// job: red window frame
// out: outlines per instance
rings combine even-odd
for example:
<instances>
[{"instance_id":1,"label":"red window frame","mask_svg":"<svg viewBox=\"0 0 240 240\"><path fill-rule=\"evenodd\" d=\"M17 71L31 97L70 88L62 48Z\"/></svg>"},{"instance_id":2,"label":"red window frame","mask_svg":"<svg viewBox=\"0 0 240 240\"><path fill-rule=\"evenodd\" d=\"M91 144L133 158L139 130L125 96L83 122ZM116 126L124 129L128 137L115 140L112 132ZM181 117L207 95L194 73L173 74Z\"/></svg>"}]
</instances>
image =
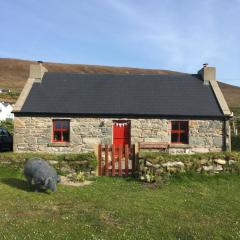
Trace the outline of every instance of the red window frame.
<instances>
[{"instance_id":1,"label":"red window frame","mask_svg":"<svg viewBox=\"0 0 240 240\"><path fill-rule=\"evenodd\" d=\"M188 144L189 142L189 122L187 121L171 121L171 143L174 144ZM172 134L177 134L177 141L174 142L172 138ZM185 136L186 141L181 141L181 134L184 134ZM173 131L173 124L177 124L178 125L177 129L174 129ZM181 124L185 124L185 129L181 129Z\"/></svg>"},{"instance_id":2,"label":"red window frame","mask_svg":"<svg viewBox=\"0 0 240 240\"><path fill-rule=\"evenodd\" d=\"M53 122L53 127L52 138L52 142L66 142L70 142L70 120L60 119L54 119ZM69 136L69 140L67 141L64 140L63 137L63 132L68 132ZM60 140L58 140L54 139L55 132L59 132L60 134ZM60 122L60 128L57 128L56 126L56 122ZM67 122L67 126L69 126L67 128L65 127L64 126L64 122Z\"/></svg>"}]
</instances>

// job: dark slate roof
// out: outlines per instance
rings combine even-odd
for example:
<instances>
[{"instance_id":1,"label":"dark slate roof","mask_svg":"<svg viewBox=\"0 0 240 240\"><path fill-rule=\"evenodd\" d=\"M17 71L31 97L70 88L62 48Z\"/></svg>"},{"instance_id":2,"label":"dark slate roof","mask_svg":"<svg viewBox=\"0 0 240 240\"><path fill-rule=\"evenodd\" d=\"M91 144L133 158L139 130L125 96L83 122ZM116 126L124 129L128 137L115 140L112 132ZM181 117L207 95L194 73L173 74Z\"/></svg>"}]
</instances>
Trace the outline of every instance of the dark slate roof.
<instances>
[{"instance_id":1,"label":"dark slate roof","mask_svg":"<svg viewBox=\"0 0 240 240\"><path fill-rule=\"evenodd\" d=\"M223 117L223 116L211 87L205 85L198 75L183 74L179 75L146 75L124 74L89 74L67 73L60 73L46 72L41 83L34 83L32 88L21 110L22 113L44 113L67 114L100 115L112 115L137 116L141 115L146 116L178 116L213 117Z\"/></svg>"}]
</instances>

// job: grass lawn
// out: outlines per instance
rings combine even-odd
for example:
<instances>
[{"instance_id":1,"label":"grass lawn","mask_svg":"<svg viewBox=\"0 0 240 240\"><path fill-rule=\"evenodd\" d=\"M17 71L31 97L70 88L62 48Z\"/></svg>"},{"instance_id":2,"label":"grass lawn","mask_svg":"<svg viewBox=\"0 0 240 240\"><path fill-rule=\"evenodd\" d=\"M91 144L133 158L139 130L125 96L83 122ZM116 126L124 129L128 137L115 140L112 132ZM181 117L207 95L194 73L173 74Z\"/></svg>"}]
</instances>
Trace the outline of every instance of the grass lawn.
<instances>
[{"instance_id":1,"label":"grass lawn","mask_svg":"<svg viewBox=\"0 0 240 240\"><path fill-rule=\"evenodd\" d=\"M131 179L104 177L98 178L92 185L79 188L59 185L57 193L36 193L29 190L20 172L6 167L0 167L0 239L142 239L146 240L155 239L240 239L240 175L221 175L208 177L203 175L185 176L172 179L161 188L149 188Z\"/></svg>"}]
</instances>

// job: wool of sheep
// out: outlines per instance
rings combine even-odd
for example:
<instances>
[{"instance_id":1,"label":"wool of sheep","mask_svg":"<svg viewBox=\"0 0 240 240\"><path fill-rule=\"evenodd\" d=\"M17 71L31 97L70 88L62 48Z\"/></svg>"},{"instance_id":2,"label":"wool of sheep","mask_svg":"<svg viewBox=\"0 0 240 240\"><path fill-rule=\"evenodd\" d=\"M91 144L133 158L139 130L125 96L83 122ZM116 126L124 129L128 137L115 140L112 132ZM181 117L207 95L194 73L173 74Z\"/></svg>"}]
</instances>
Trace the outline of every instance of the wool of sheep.
<instances>
[{"instance_id":1,"label":"wool of sheep","mask_svg":"<svg viewBox=\"0 0 240 240\"><path fill-rule=\"evenodd\" d=\"M60 183L60 176L58 176L56 170L47 162L42 159L38 158L34 158L29 160L24 164L24 174L30 186L31 185L33 181L35 185L35 191L39 191L42 188L46 189L50 189L53 192L57 191L57 187L56 186L59 181Z\"/></svg>"}]
</instances>

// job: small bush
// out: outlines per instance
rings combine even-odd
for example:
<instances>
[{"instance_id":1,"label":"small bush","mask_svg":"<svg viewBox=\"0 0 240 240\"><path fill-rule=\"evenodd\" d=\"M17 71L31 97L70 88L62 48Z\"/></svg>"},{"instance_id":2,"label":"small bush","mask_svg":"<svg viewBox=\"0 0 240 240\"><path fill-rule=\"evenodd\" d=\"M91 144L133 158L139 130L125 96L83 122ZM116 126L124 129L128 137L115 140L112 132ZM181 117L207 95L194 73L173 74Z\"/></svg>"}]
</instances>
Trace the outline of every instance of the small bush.
<instances>
[{"instance_id":1,"label":"small bush","mask_svg":"<svg viewBox=\"0 0 240 240\"><path fill-rule=\"evenodd\" d=\"M85 171L89 172L96 169L97 163L97 159L94 153L93 152L76 154L60 154L38 153L34 153L36 152L28 153L19 153L5 152L0 154L0 164L6 164L15 168L22 168L24 163L29 159L36 157L42 158L43 159L47 161L58 161L56 162L58 163L53 166L58 170L59 173L65 173L64 168L69 168L77 172L81 171Z\"/></svg>"},{"instance_id":2,"label":"small bush","mask_svg":"<svg viewBox=\"0 0 240 240\"><path fill-rule=\"evenodd\" d=\"M84 182L85 180L85 176L84 172L80 172L75 175L74 176L74 180L78 182Z\"/></svg>"},{"instance_id":3,"label":"small bush","mask_svg":"<svg viewBox=\"0 0 240 240\"><path fill-rule=\"evenodd\" d=\"M8 119L4 121L0 121L0 127L5 127L11 135L12 133L13 135L13 120L12 119Z\"/></svg>"},{"instance_id":4,"label":"small bush","mask_svg":"<svg viewBox=\"0 0 240 240\"><path fill-rule=\"evenodd\" d=\"M177 155L172 154L156 152L149 152L145 151L145 152L140 153L139 157L145 159L149 159L154 164L167 162L170 161L180 161L185 163L188 162L192 162L197 160L206 159L210 160L213 159L220 159L218 158L230 160L231 159L238 161L240 161L240 152L218 152L206 153L186 154L175 154Z\"/></svg>"}]
</instances>

